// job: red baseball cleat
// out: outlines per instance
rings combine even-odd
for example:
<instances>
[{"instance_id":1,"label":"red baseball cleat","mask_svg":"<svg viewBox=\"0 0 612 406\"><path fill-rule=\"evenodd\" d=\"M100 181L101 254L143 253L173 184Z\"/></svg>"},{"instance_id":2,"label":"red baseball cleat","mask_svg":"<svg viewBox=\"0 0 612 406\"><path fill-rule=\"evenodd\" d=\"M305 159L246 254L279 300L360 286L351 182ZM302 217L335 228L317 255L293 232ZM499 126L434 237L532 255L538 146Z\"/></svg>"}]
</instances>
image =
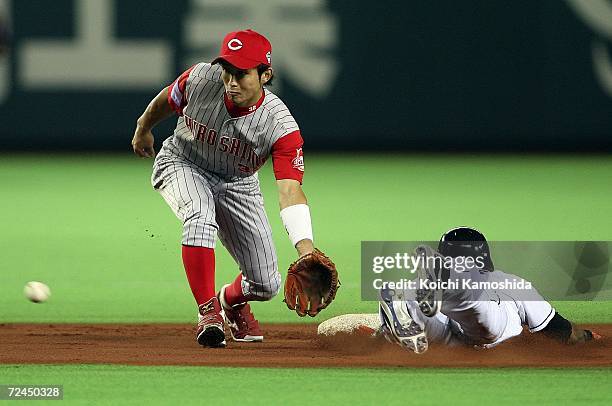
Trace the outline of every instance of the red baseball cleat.
<instances>
[{"instance_id":1,"label":"red baseball cleat","mask_svg":"<svg viewBox=\"0 0 612 406\"><path fill-rule=\"evenodd\" d=\"M262 342L264 337L260 329L258 321L255 318L248 303L243 303L232 307L227 305L224 298L225 285L219 292L219 301L223 304L222 306L225 320L229 328L233 340L239 342Z\"/></svg>"},{"instance_id":2,"label":"red baseball cleat","mask_svg":"<svg viewBox=\"0 0 612 406\"><path fill-rule=\"evenodd\" d=\"M196 339L200 345L214 348L226 346L223 318L221 314L221 307L217 297L214 297L205 303L199 306L199 320L196 332Z\"/></svg>"}]
</instances>

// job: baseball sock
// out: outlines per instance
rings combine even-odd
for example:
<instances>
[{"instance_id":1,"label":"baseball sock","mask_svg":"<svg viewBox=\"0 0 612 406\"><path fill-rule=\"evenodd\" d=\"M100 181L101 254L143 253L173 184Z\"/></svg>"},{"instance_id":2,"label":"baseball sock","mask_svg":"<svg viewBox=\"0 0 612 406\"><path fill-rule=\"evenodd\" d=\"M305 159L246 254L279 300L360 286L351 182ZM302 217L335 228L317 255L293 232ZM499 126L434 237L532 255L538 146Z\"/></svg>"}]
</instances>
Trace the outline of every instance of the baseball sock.
<instances>
[{"instance_id":1,"label":"baseball sock","mask_svg":"<svg viewBox=\"0 0 612 406\"><path fill-rule=\"evenodd\" d=\"M215 260L214 249L205 247L197 247L182 245L182 258L188 281L194 297L198 305L205 303L215 295Z\"/></svg>"},{"instance_id":2,"label":"baseball sock","mask_svg":"<svg viewBox=\"0 0 612 406\"><path fill-rule=\"evenodd\" d=\"M247 302L247 298L244 295L242 291L242 273L240 272L233 282L225 288L224 295L225 301L228 305L233 306L243 303Z\"/></svg>"}]
</instances>

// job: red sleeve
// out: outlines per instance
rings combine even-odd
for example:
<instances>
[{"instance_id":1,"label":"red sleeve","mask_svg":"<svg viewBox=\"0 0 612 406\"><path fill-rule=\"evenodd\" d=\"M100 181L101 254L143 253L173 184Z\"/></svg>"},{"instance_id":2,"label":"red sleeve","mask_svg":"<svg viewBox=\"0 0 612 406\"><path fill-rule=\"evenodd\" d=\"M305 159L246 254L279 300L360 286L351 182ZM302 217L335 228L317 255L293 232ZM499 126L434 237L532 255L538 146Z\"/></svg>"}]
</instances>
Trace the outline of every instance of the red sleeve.
<instances>
[{"instance_id":1,"label":"red sleeve","mask_svg":"<svg viewBox=\"0 0 612 406\"><path fill-rule=\"evenodd\" d=\"M179 76L168 88L168 102L174 111L179 115L183 115L183 109L187 103L187 97L186 90L187 80L192 70L194 69L195 65L194 65Z\"/></svg>"},{"instance_id":2,"label":"red sleeve","mask_svg":"<svg viewBox=\"0 0 612 406\"><path fill-rule=\"evenodd\" d=\"M303 141L299 129L280 138L273 144L272 149L273 168L276 180L285 179L292 179L302 182L304 171L304 160L302 152Z\"/></svg>"}]
</instances>

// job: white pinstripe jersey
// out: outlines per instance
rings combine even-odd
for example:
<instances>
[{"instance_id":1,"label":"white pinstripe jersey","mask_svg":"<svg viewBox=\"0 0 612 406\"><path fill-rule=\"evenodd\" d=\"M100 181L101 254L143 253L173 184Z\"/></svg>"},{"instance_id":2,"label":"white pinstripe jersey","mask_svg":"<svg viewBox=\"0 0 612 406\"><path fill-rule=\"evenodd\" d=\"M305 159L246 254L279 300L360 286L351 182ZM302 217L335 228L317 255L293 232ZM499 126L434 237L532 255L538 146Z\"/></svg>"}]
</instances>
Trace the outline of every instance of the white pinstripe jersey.
<instances>
[{"instance_id":1,"label":"white pinstripe jersey","mask_svg":"<svg viewBox=\"0 0 612 406\"><path fill-rule=\"evenodd\" d=\"M247 109L237 109L225 95L224 87L221 77L222 67L206 63L199 63L185 72L169 86L168 101L179 116L174 134L165 141L160 154L180 157L206 170L225 177L244 177L253 175L272 154L276 179L295 179L301 182L304 168L302 152L303 141L300 134L298 125L286 106L276 95L266 89L257 104Z\"/></svg>"}]
</instances>

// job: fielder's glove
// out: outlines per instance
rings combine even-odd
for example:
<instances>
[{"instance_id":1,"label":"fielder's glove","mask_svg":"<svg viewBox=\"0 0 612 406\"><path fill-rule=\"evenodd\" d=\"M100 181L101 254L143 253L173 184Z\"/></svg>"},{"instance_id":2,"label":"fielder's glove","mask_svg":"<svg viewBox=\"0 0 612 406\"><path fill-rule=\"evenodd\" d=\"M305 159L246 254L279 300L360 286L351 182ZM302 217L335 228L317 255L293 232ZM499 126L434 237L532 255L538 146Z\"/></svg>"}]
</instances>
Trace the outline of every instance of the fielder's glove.
<instances>
[{"instance_id":1,"label":"fielder's glove","mask_svg":"<svg viewBox=\"0 0 612 406\"><path fill-rule=\"evenodd\" d=\"M303 256L290 265L284 287L284 301L290 310L295 310L298 315L302 317L307 314L312 317L316 316L321 310L326 308L334 299L340 283L335 265L327 256L317 249Z\"/></svg>"}]
</instances>

